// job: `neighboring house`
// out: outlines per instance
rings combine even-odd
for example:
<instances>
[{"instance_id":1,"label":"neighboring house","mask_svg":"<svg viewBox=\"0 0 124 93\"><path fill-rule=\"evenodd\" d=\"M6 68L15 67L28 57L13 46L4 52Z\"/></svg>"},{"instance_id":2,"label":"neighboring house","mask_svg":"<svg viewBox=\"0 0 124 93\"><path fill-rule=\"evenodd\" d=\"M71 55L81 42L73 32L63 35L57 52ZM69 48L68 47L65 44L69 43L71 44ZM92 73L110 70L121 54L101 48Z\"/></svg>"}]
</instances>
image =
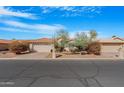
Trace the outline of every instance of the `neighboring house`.
<instances>
[{"instance_id":1,"label":"neighboring house","mask_svg":"<svg viewBox=\"0 0 124 93\"><path fill-rule=\"evenodd\" d=\"M53 47L52 43L52 39L46 38L40 38L42 39L28 40L18 40L21 41L28 41L30 44L30 49L37 52L50 52ZM13 40L0 40L0 51L4 51L9 49L9 46L12 41Z\"/></svg>"},{"instance_id":2,"label":"neighboring house","mask_svg":"<svg viewBox=\"0 0 124 93\"><path fill-rule=\"evenodd\" d=\"M33 40L28 40L28 41L30 44L30 49L34 51L41 52L50 52L51 50L52 48L53 50L53 45L52 44L53 40L48 38L43 38L39 39Z\"/></svg>"},{"instance_id":3,"label":"neighboring house","mask_svg":"<svg viewBox=\"0 0 124 93\"><path fill-rule=\"evenodd\" d=\"M4 51L9 50L9 44L12 42L9 40L0 40L0 51Z\"/></svg>"},{"instance_id":4,"label":"neighboring house","mask_svg":"<svg viewBox=\"0 0 124 93\"><path fill-rule=\"evenodd\" d=\"M117 56L118 55L119 57L119 53L122 49L121 50L122 46L124 49L124 39L117 37L112 37L114 38L104 39L95 40L98 41L101 45L101 54L107 56ZM72 42L73 44L74 40L72 38L69 42L71 43ZM57 41L59 42L62 40L60 39ZM68 48L64 48L67 50L68 52Z\"/></svg>"},{"instance_id":5,"label":"neighboring house","mask_svg":"<svg viewBox=\"0 0 124 93\"><path fill-rule=\"evenodd\" d=\"M99 41L101 45L101 54L105 55L109 55L107 54L111 55L116 56L114 55L119 55L119 49L124 46L124 40L120 38L116 37L108 39L103 39L99 40Z\"/></svg>"}]
</instances>

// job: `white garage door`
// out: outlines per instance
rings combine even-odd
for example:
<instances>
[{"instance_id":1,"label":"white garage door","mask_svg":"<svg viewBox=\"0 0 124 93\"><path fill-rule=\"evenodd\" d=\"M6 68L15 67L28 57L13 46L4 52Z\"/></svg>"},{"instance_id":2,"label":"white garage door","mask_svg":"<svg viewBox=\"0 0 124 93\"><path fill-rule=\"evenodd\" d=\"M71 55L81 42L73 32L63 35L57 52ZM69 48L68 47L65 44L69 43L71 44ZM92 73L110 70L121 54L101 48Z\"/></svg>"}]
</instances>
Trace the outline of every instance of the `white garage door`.
<instances>
[{"instance_id":1,"label":"white garage door","mask_svg":"<svg viewBox=\"0 0 124 93\"><path fill-rule=\"evenodd\" d=\"M52 48L52 45L44 45L38 44L34 44L33 49L38 52L50 52Z\"/></svg>"}]
</instances>

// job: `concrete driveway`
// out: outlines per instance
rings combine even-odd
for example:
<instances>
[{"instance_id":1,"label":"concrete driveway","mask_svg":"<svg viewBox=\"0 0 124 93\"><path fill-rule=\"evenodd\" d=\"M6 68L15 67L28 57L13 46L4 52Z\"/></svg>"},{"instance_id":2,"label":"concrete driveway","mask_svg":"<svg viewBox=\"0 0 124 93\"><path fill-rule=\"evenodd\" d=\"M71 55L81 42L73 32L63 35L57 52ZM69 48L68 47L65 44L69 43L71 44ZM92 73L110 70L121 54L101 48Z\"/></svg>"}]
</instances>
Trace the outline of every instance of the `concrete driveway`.
<instances>
[{"instance_id":1,"label":"concrete driveway","mask_svg":"<svg viewBox=\"0 0 124 93\"><path fill-rule=\"evenodd\" d=\"M3 87L47 87L124 87L124 61L122 60L118 61L108 60L0 60L0 86Z\"/></svg>"}]
</instances>

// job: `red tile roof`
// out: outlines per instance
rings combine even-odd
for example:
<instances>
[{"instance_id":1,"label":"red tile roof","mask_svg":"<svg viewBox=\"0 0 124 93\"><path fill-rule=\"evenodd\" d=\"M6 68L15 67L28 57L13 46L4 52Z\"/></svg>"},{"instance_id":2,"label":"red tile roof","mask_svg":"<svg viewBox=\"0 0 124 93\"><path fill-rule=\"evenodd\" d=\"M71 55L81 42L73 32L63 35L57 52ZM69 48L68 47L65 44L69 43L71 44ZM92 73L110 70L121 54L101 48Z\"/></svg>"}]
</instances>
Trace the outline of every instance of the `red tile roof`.
<instances>
[{"instance_id":1,"label":"red tile roof","mask_svg":"<svg viewBox=\"0 0 124 93\"><path fill-rule=\"evenodd\" d=\"M116 44L114 43L120 44L124 44L124 40L121 38L116 37L114 38L102 39L99 40L100 43L110 43L108 44L113 43Z\"/></svg>"},{"instance_id":2,"label":"red tile roof","mask_svg":"<svg viewBox=\"0 0 124 93\"><path fill-rule=\"evenodd\" d=\"M30 40L26 40L30 43L44 43L47 44L45 43L49 44L53 42L53 40L49 38L42 38L40 39Z\"/></svg>"},{"instance_id":3,"label":"red tile roof","mask_svg":"<svg viewBox=\"0 0 124 93\"><path fill-rule=\"evenodd\" d=\"M116 40L118 40L116 39L123 41L124 41L124 38L122 38L116 37L112 39Z\"/></svg>"}]
</instances>

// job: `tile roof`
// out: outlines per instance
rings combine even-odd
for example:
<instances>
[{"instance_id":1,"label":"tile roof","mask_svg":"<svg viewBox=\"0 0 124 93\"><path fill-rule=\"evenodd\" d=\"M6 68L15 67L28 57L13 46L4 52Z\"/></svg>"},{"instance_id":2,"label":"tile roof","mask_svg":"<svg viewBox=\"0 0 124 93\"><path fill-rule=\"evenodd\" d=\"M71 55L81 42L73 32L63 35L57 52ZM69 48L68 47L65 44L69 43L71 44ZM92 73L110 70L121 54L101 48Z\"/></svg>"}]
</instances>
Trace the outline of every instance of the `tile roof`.
<instances>
[{"instance_id":1,"label":"tile roof","mask_svg":"<svg viewBox=\"0 0 124 93\"><path fill-rule=\"evenodd\" d=\"M20 41L26 41L30 43L38 43L49 44L53 42L53 40L49 38L42 38L40 39L28 40L17 40ZM1 38L0 43L1 44L9 44L13 41L11 40L2 40Z\"/></svg>"},{"instance_id":2,"label":"tile roof","mask_svg":"<svg viewBox=\"0 0 124 93\"><path fill-rule=\"evenodd\" d=\"M42 38L40 39L30 40L26 40L30 43L48 43L49 44L53 42L53 40L49 38Z\"/></svg>"},{"instance_id":3,"label":"tile roof","mask_svg":"<svg viewBox=\"0 0 124 93\"><path fill-rule=\"evenodd\" d=\"M99 39L98 41L101 43L123 43L124 45L124 39L122 38L115 37L113 38ZM49 38L41 38L41 39L27 40L18 40L21 41L26 41L30 43L38 43L47 44L51 44L53 41L53 39ZM11 40L6 40L0 39L0 44L9 44L13 41ZM74 40L69 40L72 41Z\"/></svg>"},{"instance_id":4,"label":"tile roof","mask_svg":"<svg viewBox=\"0 0 124 93\"><path fill-rule=\"evenodd\" d=\"M120 43L124 44L124 39L120 38L116 38L118 37L114 38L102 39L99 40L100 43Z\"/></svg>"}]
</instances>

